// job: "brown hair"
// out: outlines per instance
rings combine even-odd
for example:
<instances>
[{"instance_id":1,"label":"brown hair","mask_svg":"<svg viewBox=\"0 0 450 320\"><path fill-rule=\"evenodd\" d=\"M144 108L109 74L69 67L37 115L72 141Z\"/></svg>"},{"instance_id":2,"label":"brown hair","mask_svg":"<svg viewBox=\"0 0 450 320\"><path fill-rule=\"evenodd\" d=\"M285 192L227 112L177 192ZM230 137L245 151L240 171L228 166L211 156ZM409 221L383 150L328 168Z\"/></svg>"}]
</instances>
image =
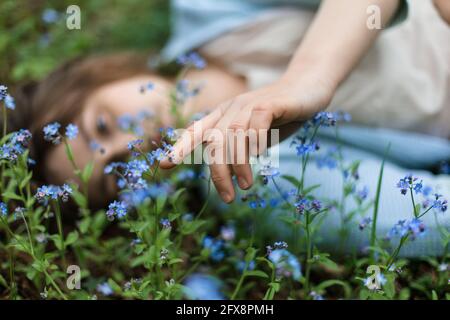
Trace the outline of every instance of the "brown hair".
<instances>
[{"instance_id":1,"label":"brown hair","mask_svg":"<svg viewBox=\"0 0 450 320\"><path fill-rule=\"evenodd\" d=\"M42 127L51 122L58 122L64 126L71 122L82 110L85 101L91 93L100 87L108 83L142 74L154 73L148 66L149 56L133 53L120 53L118 54L102 55L76 58L65 63L51 73L43 81L29 83L18 88L14 93L16 104L16 110L8 114L8 131L16 131L22 128L30 130L33 136L30 151L31 156L37 163L34 174L38 181L46 181L41 169L42 161L51 144L43 140Z\"/></svg>"}]
</instances>

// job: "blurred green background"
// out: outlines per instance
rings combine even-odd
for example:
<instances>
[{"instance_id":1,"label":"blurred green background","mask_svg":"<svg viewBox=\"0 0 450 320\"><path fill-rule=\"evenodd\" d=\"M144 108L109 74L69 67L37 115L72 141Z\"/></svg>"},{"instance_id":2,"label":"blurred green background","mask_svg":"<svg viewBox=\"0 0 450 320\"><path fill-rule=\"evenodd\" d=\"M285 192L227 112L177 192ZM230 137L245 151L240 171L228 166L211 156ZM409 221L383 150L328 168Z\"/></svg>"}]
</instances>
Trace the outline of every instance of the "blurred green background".
<instances>
[{"instance_id":1,"label":"blurred green background","mask_svg":"<svg viewBox=\"0 0 450 320\"><path fill-rule=\"evenodd\" d=\"M33 0L0 0L0 82L9 86L31 79L40 79L60 63L75 56L97 52L107 52L121 50L155 51L160 49L166 41L169 34L169 0L79 0L51 0L47 1ZM66 26L66 10L69 5L78 5L81 10L81 30L68 30Z\"/></svg>"}]
</instances>

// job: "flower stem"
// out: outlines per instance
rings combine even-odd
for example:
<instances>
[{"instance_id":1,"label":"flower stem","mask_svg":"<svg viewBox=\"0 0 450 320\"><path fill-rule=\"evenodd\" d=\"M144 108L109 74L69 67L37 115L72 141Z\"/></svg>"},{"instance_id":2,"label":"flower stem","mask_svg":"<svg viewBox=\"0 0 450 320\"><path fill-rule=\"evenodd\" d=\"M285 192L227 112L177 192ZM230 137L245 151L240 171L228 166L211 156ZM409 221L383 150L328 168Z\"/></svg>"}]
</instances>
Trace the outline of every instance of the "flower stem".
<instances>
[{"instance_id":1,"label":"flower stem","mask_svg":"<svg viewBox=\"0 0 450 320\"><path fill-rule=\"evenodd\" d=\"M382 182L383 178L385 162L390 149L390 143L389 143L386 149L380 169L377 186L376 196L375 198L373 214L372 218L371 235L370 239L371 253L371 260L373 265L375 262L375 253L376 253L374 249L376 245L376 231L377 221L379 206L381 191Z\"/></svg>"},{"instance_id":2,"label":"flower stem","mask_svg":"<svg viewBox=\"0 0 450 320\"><path fill-rule=\"evenodd\" d=\"M66 266L65 251L65 244L63 232L62 223L61 212L59 204L56 200L54 203L57 225L58 231L60 239L60 253L62 261L64 266Z\"/></svg>"},{"instance_id":3,"label":"flower stem","mask_svg":"<svg viewBox=\"0 0 450 320\"><path fill-rule=\"evenodd\" d=\"M305 222L306 240L306 261L305 282L305 288L306 294L308 294L310 290L310 277L311 265L312 251L311 249L312 245L311 240L310 219L310 213L306 211L305 215L306 223Z\"/></svg>"}]
</instances>

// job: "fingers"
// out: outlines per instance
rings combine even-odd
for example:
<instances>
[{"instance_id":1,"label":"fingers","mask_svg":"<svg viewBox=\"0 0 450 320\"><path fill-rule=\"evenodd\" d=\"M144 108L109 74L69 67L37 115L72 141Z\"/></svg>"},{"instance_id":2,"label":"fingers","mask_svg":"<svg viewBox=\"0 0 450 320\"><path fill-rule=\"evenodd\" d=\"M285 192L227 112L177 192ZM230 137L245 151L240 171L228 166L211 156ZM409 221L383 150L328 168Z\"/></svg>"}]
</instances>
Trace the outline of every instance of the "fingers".
<instances>
[{"instance_id":1,"label":"fingers","mask_svg":"<svg viewBox=\"0 0 450 320\"><path fill-rule=\"evenodd\" d=\"M250 118L249 128L250 132L254 132L257 136L256 139L250 139L250 144L249 149L250 155L254 156L262 154L268 146L267 139L267 134L271 126L273 119L273 114L270 109L270 108L262 106L257 106L252 109L252 112Z\"/></svg>"},{"instance_id":2,"label":"fingers","mask_svg":"<svg viewBox=\"0 0 450 320\"><path fill-rule=\"evenodd\" d=\"M232 168L237 180L239 187L244 190L249 189L253 183L253 177L251 167L249 163L250 156L249 155L249 133L248 129L251 113L251 109L245 107L234 119L228 128L228 151L232 157Z\"/></svg>"},{"instance_id":3,"label":"fingers","mask_svg":"<svg viewBox=\"0 0 450 320\"><path fill-rule=\"evenodd\" d=\"M238 109L237 105L231 105L227 110L227 111L215 127L216 130L211 131L208 136L206 142L206 154L208 157L208 163L210 166L211 178L220 196L224 202L229 203L234 200L235 194L232 179L232 173L229 167L229 158L227 132L228 125L232 120Z\"/></svg>"},{"instance_id":4,"label":"fingers","mask_svg":"<svg viewBox=\"0 0 450 320\"><path fill-rule=\"evenodd\" d=\"M189 155L195 148L203 142L204 132L209 129L214 127L215 125L220 119L223 113L223 108L219 107L214 111L200 120L195 122L185 130L175 144L174 144L172 152L164 159L160 163L160 167L163 169L170 169L177 165L181 163L185 156Z\"/></svg>"}]
</instances>

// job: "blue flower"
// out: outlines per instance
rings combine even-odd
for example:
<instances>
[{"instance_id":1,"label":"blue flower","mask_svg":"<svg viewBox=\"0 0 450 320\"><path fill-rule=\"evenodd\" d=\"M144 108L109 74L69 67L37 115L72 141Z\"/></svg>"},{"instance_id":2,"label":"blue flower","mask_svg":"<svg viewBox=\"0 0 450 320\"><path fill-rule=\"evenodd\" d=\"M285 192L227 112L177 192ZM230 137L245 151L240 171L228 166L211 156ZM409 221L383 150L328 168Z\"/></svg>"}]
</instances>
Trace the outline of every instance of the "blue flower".
<instances>
[{"instance_id":1,"label":"blue flower","mask_svg":"<svg viewBox=\"0 0 450 320\"><path fill-rule=\"evenodd\" d=\"M206 66L206 62L198 53L194 52L190 52L190 53L185 54L178 57L177 60L178 63L184 66L192 66L198 69L204 69Z\"/></svg>"},{"instance_id":2,"label":"blue flower","mask_svg":"<svg viewBox=\"0 0 450 320\"><path fill-rule=\"evenodd\" d=\"M435 199L433 202L432 206L433 208L442 212L443 212L447 211L448 207L448 201L444 199L441 199L442 195L436 194L435 195Z\"/></svg>"},{"instance_id":3,"label":"blue flower","mask_svg":"<svg viewBox=\"0 0 450 320\"><path fill-rule=\"evenodd\" d=\"M5 98L8 93L8 91L6 90L8 90L7 86L3 85L0 85L0 101L1 101Z\"/></svg>"},{"instance_id":4,"label":"blue flower","mask_svg":"<svg viewBox=\"0 0 450 320\"><path fill-rule=\"evenodd\" d=\"M133 140L128 143L127 147L129 150L133 150L137 147L143 144L144 142L144 140L142 139L135 139L137 140Z\"/></svg>"},{"instance_id":5,"label":"blue flower","mask_svg":"<svg viewBox=\"0 0 450 320\"><path fill-rule=\"evenodd\" d=\"M140 178L143 174L145 172L149 170L150 168L147 163L143 160L139 160L137 159L131 161L126 164L125 171L125 176L128 178Z\"/></svg>"},{"instance_id":6,"label":"blue flower","mask_svg":"<svg viewBox=\"0 0 450 320\"><path fill-rule=\"evenodd\" d=\"M6 217L8 213L8 209L6 204L5 203L0 201L0 215L4 217Z\"/></svg>"},{"instance_id":7,"label":"blue flower","mask_svg":"<svg viewBox=\"0 0 450 320\"><path fill-rule=\"evenodd\" d=\"M220 230L221 236L225 241L230 241L234 240L236 233L235 228L232 226L222 226Z\"/></svg>"},{"instance_id":8,"label":"blue flower","mask_svg":"<svg viewBox=\"0 0 450 320\"><path fill-rule=\"evenodd\" d=\"M113 220L114 220L114 217L121 218L123 218L127 213L127 208L126 204L122 201L114 201L114 202L110 204L106 213L108 219Z\"/></svg>"},{"instance_id":9,"label":"blue flower","mask_svg":"<svg viewBox=\"0 0 450 320\"><path fill-rule=\"evenodd\" d=\"M416 182L418 178L412 176L412 174L410 174L399 180L397 184L397 188L399 188L401 193L401 194L406 195L409 189L410 190L415 190L417 194L418 193L422 190L423 186L422 181L418 183Z\"/></svg>"},{"instance_id":10,"label":"blue flower","mask_svg":"<svg viewBox=\"0 0 450 320\"><path fill-rule=\"evenodd\" d=\"M166 127L168 128L160 128L159 130L163 137L166 137L170 139L175 139L176 135L175 129L171 127Z\"/></svg>"},{"instance_id":11,"label":"blue flower","mask_svg":"<svg viewBox=\"0 0 450 320\"><path fill-rule=\"evenodd\" d=\"M269 179L273 178L280 175L280 171L276 168L271 165L272 164L267 164L266 166L265 164L259 172L259 175L263 177L263 183L266 184L267 184Z\"/></svg>"},{"instance_id":12,"label":"blue flower","mask_svg":"<svg viewBox=\"0 0 450 320\"><path fill-rule=\"evenodd\" d=\"M24 153L24 152L28 146L31 139L31 133L27 130L22 129L17 132L14 132L6 142L4 145L0 146L0 160L4 159L10 161L15 161L20 155Z\"/></svg>"},{"instance_id":13,"label":"blue flower","mask_svg":"<svg viewBox=\"0 0 450 320\"><path fill-rule=\"evenodd\" d=\"M59 13L55 10L51 8L48 8L43 11L41 18L44 23L49 24L55 23L59 18Z\"/></svg>"},{"instance_id":14,"label":"blue flower","mask_svg":"<svg viewBox=\"0 0 450 320\"><path fill-rule=\"evenodd\" d=\"M310 297L311 296L313 300L324 300L324 297L316 292L315 291L311 291L310 293Z\"/></svg>"},{"instance_id":15,"label":"blue flower","mask_svg":"<svg viewBox=\"0 0 450 320\"><path fill-rule=\"evenodd\" d=\"M337 113L327 112L319 112L314 116L312 120L313 124L321 126L335 126L338 120L338 115Z\"/></svg>"},{"instance_id":16,"label":"blue flower","mask_svg":"<svg viewBox=\"0 0 450 320\"><path fill-rule=\"evenodd\" d=\"M240 260L236 263L236 267L238 271L243 272L245 268L246 262L242 260ZM247 271L250 271L255 269L256 265L255 261L253 260L251 261L250 261L247 267Z\"/></svg>"},{"instance_id":17,"label":"blue flower","mask_svg":"<svg viewBox=\"0 0 450 320\"><path fill-rule=\"evenodd\" d=\"M79 131L77 126L73 124L69 124L66 128L66 133L65 131L66 136L69 140L73 140L76 139L77 136Z\"/></svg>"},{"instance_id":18,"label":"blue flower","mask_svg":"<svg viewBox=\"0 0 450 320\"><path fill-rule=\"evenodd\" d=\"M171 229L171 224L169 220L170 219L164 218L163 217L160 221L160 223L164 229Z\"/></svg>"},{"instance_id":19,"label":"blue flower","mask_svg":"<svg viewBox=\"0 0 450 320\"><path fill-rule=\"evenodd\" d=\"M316 164L319 169L326 168L330 169L331 170L336 169L338 165L338 162L336 158L337 148L329 148L326 153L325 155L317 156L315 159Z\"/></svg>"},{"instance_id":20,"label":"blue flower","mask_svg":"<svg viewBox=\"0 0 450 320\"><path fill-rule=\"evenodd\" d=\"M55 144L59 144L61 139L61 137L59 133L59 130L61 126L59 123L55 122L53 123L48 125L43 128L44 135L44 139L47 141L49 141Z\"/></svg>"},{"instance_id":21,"label":"blue flower","mask_svg":"<svg viewBox=\"0 0 450 320\"><path fill-rule=\"evenodd\" d=\"M139 90L141 93L145 93L147 91L151 91L153 90L155 86L152 82L149 82L143 85L141 85Z\"/></svg>"},{"instance_id":22,"label":"blue flower","mask_svg":"<svg viewBox=\"0 0 450 320\"><path fill-rule=\"evenodd\" d=\"M276 269L276 273L278 277L291 277L295 280L299 280L301 276L301 266L297 258L286 249L276 249L269 254L268 259L274 264Z\"/></svg>"},{"instance_id":23,"label":"blue flower","mask_svg":"<svg viewBox=\"0 0 450 320\"><path fill-rule=\"evenodd\" d=\"M127 164L122 162L112 162L105 166L104 170L104 174L110 174L114 172L116 170L126 168Z\"/></svg>"},{"instance_id":24,"label":"blue flower","mask_svg":"<svg viewBox=\"0 0 450 320\"><path fill-rule=\"evenodd\" d=\"M363 202L366 198L367 199L369 192L369 188L366 186L364 186L363 189L360 190L356 192L356 198L359 202Z\"/></svg>"},{"instance_id":25,"label":"blue flower","mask_svg":"<svg viewBox=\"0 0 450 320\"><path fill-rule=\"evenodd\" d=\"M249 202L249 206L251 209L264 208L266 207L266 201L263 199L258 197L254 200L252 200Z\"/></svg>"},{"instance_id":26,"label":"blue flower","mask_svg":"<svg viewBox=\"0 0 450 320\"><path fill-rule=\"evenodd\" d=\"M35 197L39 203L42 203L43 205L47 205L49 200L58 200L59 197L63 202L69 201L68 200L69 196L73 191L72 189L69 185L65 184L63 186L59 187L60 186L50 185L44 185L38 188Z\"/></svg>"},{"instance_id":27,"label":"blue flower","mask_svg":"<svg viewBox=\"0 0 450 320\"><path fill-rule=\"evenodd\" d=\"M217 262L221 261L225 256L224 248L224 244L223 240L221 240L215 239L209 236L205 236L203 239L202 244L203 248L208 249L210 258L214 261Z\"/></svg>"},{"instance_id":28,"label":"blue flower","mask_svg":"<svg viewBox=\"0 0 450 320\"><path fill-rule=\"evenodd\" d=\"M11 110L14 110L15 108L15 101L13 97L11 95L7 94L4 99L4 101L5 107Z\"/></svg>"},{"instance_id":29,"label":"blue flower","mask_svg":"<svg viewBox=\"0 0 450 320\"><path fill-rule=\"evenodd\" d=\"M196 177L196 173L191 169L187 169L180 171L177 175L177 180L181 181L190 180L194 179Z\"/></svg>"},{"instance_id":30,"label":"blue flower","mask_svg":"<svg viewBox=\"0 0 450 320\"><path fill-rule=\"evenodd\" d=\"M117 119L117 123L119 127L122 131L129 132L131 132L138 136L143 136L145 132L141 124L142 121L146 119L145 116L144 118L140 112L137 116L133 116L129 114L125 114L118 117Z\"/></svg>"},{"instance_id":31,"label":"blue flower","mask_svg":"<svg viewBox=\"0 0 450 320\"><path fill-rule=\"evenodd\" d=\"M303 156L318 150L320 149L318 142L313 141L309 143L298 144L296 147L297 153L298 156Z\"/></svg>"},{"instance_id":32,"label":"blue flower","mask_svg":"<svg viewBox=\"0 0 450 320\"><path fill-rule=\"evenodd\" d=\"M199 273L190 275L185 281L184 284L184 293L189 299L194 300L222 300L225 298L221 292L222 283L216 278L208 275L198 274Z\"/></svg>"},{"instance_id":33,"label":"blue flower","mask_svg":"<svg viewBox=\"0 0 450 320\"><path fill-rule=\"evenodd\" d=\"M99 151L102 155L105 151L104 148L95 140L91 140L89 143L89 148L93 151Z\"/></svg>"},{"instance_id":34,"label":"blue flower","mask_svg":"<svg viewBox=\"0 0 450 320\"><path fill-rule=\"evenodd\" d=\"M407 235L408 234L410 234L412 240L414 240L419 236L423 235L425 232L426 228L424 222L419 219L415 218L410 221L404 220L399 220L395 226L390 230L387 236L388 239L392 239L390 238L397 236L403 237Z\"/></svg>"},{"instance_id":35,"label":"blue flower","mask_svg":"<svg viewBox=\"0 0 450 320\"><path fill-rule=\"evenodd\" d=\"M101 293L101 294L105 296L109 296L113 294L113 290L110 285L106 282L103 283L99 284L98 283L96 290L97 288L97 291Z\"/></svg>"},{"instance_id":36,"label":"blue flower","mask_svg":"<svg viewBox=\"0 0 450 320\"><path fill-rule=\"evenodd\" d=\"M366 218L363 218L359 224L359 228L361 231L365 229L372 221L373 220L369 217L364 217Z\"/></svg>"},{"instance_id":37,"label":"blue flower","mask_svg":"<svg viewBox=\"0 0 450 320\"><path fill-rule=\"evenodd\" d=\"M158 162L162 161L165 157L165 153L163 149L159 148L158 148L148 153L148 158L151 164L152 162L152 165L155 161Z\"/></svg>"}]
</instances>

